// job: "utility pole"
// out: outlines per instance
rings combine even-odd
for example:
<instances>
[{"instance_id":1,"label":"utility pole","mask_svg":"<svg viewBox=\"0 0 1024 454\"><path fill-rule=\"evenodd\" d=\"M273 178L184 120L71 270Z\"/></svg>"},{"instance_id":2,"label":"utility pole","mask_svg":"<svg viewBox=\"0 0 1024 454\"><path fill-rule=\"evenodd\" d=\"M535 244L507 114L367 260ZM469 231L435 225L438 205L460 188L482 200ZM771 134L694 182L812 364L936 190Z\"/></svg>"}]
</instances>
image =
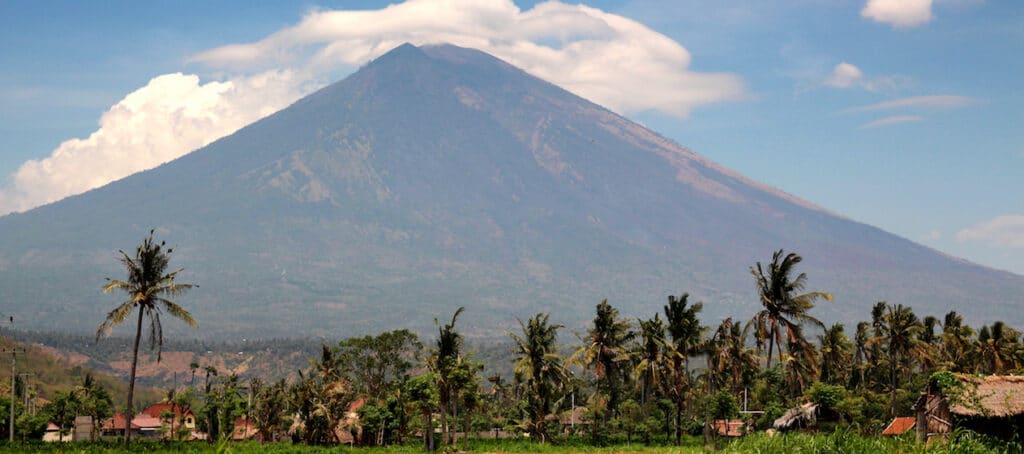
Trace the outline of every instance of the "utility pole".
<instances>
[{"instance_id":1,"label":"utility pole","mask_svg":"<svg viewBox=\"0 0 1024 454\"><path fill-rule=\"evenodd\" d=\"M15 399L16 401L15 392L16 366L16 357L17 349L12 335L11 339L12 343L10 351L12 359L11 366L11 391L10 410L9 433L9 442L14 443L14 421ZM9 316L9 321L13 329L13 316Z\"/></svg>"}]
</instances>

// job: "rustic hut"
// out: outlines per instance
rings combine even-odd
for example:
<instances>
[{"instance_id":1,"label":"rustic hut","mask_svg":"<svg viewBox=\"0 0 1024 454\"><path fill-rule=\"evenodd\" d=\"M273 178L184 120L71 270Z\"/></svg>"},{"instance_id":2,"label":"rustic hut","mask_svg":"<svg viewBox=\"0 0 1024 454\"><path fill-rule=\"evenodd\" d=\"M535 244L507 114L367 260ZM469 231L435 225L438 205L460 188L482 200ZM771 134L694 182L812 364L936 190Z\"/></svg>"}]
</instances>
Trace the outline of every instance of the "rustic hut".
<instances>
[{"instance_id":1,"label":"rustic hut","mask_svg":"<svg viewBox=\"0 0 1024 454\"><path fill-rule=\"evenodd\" d=\"M813 403L805 403L803 405L789 409L780 417L775 420L772 427L778 431L785 431L813 427L816 423L818 405Z\"/></svg>"},{"instance_id":2,"label":"rustic hut","mask_svg":"<svg viewBox=\"0 0 1024 454\"><path fill-rule=\"evenodd\" d=\"M941 384L933 380L915 405L917 438L922 441L929 440L935 437L944 437L951 433L954 427L962 427L981 433L1003 438L1011 438L1016 434L1024 433L1024 376L974 376L953 374L949 382Z\"/></svg>"}]
</instances>

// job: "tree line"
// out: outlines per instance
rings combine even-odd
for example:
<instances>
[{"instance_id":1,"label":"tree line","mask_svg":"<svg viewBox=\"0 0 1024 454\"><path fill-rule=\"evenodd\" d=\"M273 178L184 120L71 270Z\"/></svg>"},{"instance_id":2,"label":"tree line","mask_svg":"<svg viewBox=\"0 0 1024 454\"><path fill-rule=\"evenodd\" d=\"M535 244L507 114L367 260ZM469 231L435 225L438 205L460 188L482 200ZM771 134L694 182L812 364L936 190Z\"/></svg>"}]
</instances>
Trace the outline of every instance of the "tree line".
<instances>
[{"instance_id":1,"label":"tree line","mask_svg":"<svg viewBox=\"0 0 1024 454\"><path fill-rule=\"evenodd\" d=\"M290 440L311 444L338 443L348 434L358 444L391 445L419 436L427 450L466 441L471 434L497 431L526 434L539 442L555 441L570 433L600 445L616 439L679 443L686 434L715 438L712 421L743 416L758 428L766 428L789 407L809 401L825 406L840 415L839 422L875 434L889 417L906 414L931 374L939 371L996 374L1024 369L1024 349L1019 332L999 321L973 330L955 310L942 317L918 317L910 307L880 301L871 309L870 320L857 323L850 338L841 322L827 325L811 314L817 303L833 299L827 292L807 291L808 275L796 271L802 257L779 249L767 263L750 267L761 309L747 319L729 318L707 325L701 318L703 303L690 301L688 293L673 296L649 319L629 320L606 300L596 305L592 325L574 342L560 342L559 334L563 327L543 312L521 321L519 331L508 333L515 368L510 382L499 375L482 377L482 365L468 350L456 324L463 308L444 321L435 320L438 335L428 347L406 329L326 344L296 380L265 383L258 377L223 376L207 365L201 391L194 384L181 393L171 390L167 398L199 415L199 426L213 440L230 435L240 415L253 424L262 440ZM129 278L124 281L110 280L105 290L123 290L129 298L109 313L98 334L123 321L136 322L128 402L130 416L135 366L145 319L152 348L162 345L161 312L194 324L190 314L172 300L193 286L175 281L177 271L167 272L170 250L154 242L150 234L133 256L121 253ZM358 411L358 424L353 424L352 410Z\"/></svg>"}]
</instances>

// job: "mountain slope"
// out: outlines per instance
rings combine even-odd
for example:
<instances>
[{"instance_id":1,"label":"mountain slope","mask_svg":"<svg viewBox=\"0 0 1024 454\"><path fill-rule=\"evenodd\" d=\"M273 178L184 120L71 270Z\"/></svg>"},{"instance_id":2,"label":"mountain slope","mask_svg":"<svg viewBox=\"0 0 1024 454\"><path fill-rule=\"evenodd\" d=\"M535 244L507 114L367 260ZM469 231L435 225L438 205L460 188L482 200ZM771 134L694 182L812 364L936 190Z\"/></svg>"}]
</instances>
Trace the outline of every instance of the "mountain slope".
<instances>
[{"instance_id":1,"label":"mountain slope","mask_svg":"<svg viewBox=\"0 0 1024 454\"><path fill-rule=\"evenodd\" d=\"M640 126L481 52L449 46L414 47L406 44L368 64L353 75L227 137L172 162L75 197L22 214L0 217L0 299L16 303L26 324L37 329L93 330L116 299L97 292L105 277L119 276L113 251L134 247L151 226L175 248L174 263L187 268L182 279L202 286L180 300L204 324L200 336L267 335L350 335L407 327L423 332L460 305L468 306L466 321L472 335L499 335L518 318L543 310L572 327L591 317L592 306L605 296L627 314L646 317L660 308L665 295L687 291L706 302L706 320L732 315L747 317L757 304L748 267L780 247L800 253L812 288L834 292L837 300L822 307L820 317L847 321L866 317L868 307L879 299L910 304L923 313L939 314L955 307L973 320L1000 318L1020 326L1024 277L976 266L842 217L733 173Z\"/></svg>"}]
</instances>

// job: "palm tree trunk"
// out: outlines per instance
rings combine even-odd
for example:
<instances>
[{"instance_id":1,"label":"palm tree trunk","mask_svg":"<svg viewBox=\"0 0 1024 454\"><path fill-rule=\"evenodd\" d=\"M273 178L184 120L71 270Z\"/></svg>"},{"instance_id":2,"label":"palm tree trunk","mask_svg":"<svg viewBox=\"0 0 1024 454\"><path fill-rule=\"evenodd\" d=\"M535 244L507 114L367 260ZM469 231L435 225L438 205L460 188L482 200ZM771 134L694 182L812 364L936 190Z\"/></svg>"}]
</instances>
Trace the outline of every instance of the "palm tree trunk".
<instances>
[{"instance_id":1,"label":"palm tree trunk","mask_svg":"<svg viewBox=\"0 0 1024 454\"><path fill-rule=\"evenodd\" d=\"M141 331L144 312L140 306L136 334L134 341L132 362L130 370L130 378L127 398L127 402L125 428L125 442L126 446L130 443L131 433L131 422L133 418L133 406L134 388L136 376L136 372L138 357L138 349L141 336Z\"/></svg>"},{"instance_id":2,"label":"palm tree trunk","mask_svg":"<svg viewBox=\"0 0 1024 454\"><path fill-rule=\"evenodd\" d=\"M896 418L896 409L897 391L896 393L897 379L896 371L897 369L898 355L894 354L891 363L890 371L891 389L891 409L892 417Z\"/></svg>"},{"instance_id":3,"label":"palm tree trunk","mask_svg":"<svg viewBox=\"0 0 1024 454\"><path fill-rule=\"evenodd\" d=\"M774 346L774 343L776 327L773 323L769 335L769 346L767 358L767 362L766 369L771 369L771 364Z\"/></svg>"}]
</instances>

